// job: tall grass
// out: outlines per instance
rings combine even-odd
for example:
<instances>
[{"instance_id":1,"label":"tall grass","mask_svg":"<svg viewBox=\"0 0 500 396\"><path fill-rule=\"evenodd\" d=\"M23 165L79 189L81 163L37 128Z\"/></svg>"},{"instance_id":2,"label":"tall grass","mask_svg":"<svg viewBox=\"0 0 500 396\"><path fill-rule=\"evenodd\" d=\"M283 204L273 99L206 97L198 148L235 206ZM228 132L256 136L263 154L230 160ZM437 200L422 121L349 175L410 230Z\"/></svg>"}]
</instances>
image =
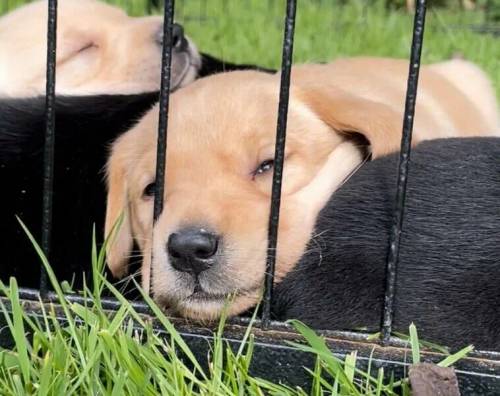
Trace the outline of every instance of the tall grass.
<instances>
[{"instance_id":1,"label":"tall grass","mask_svg":"<svg viewBox=\"0 0 500 396\"><path fill-rule=\"evenodd\" d=\"M410 394L407 378L388 378L382 367L373 374L371 368L366 371L358 369L356 351L339 359L329 350L324 339L299 321L291 322L304 338L305 344L289 343L298 350L314 354L317 358L314 369L305 369L311 374L312 384L310 391L272 382L252 375L251 370L254 345L251 323L238 350L233 350L223 339L225 318L222 318L216 331L205 362L199 360L169 320L147 294L141 294L167 335L162 334L153 327L152 321L139 314L118 290L102 275L105 245L98 253L94 241L92 287L85 287L83 293L91 303L85 304L71 303L66 300L62 289L41 250L23 224L48 273L51 283L58 296L59 314L54 307L41 304L41 315L30 315L24 308L15 279L11 279L9 286L0 283L0 290L8 299L0 299L0 321L5 323L2 340L7 334L13 341L13 347L0 349L0 394L5 395L159 395L324 395L383 395ZM101 304L101 294L105 289L121 302L119 310L110 314ZM420 363L420 343L413 324L409 329L413 363ZM473 347L468 347L438 363L443 366L451 365L471 351Z\"/></svg>"},{"instance_id":2,"label":"tall grass","mask_svg":"<svg viewBox=\"0 0 500 396\"><path fill-rule=\"evenodd\" d=\"M400 9L387 9L385 0L351 0L347 1L333 0L300 0L298 4L294 62L317 62L326 61L342 56L369 55L408 58L411 40L412 15ZM252 63L270 67L280 67L282 34L285 0L176 0L176 19L184 25L187 32L202 50L211 54L231 61ZM483 67L493 80L500 97L500 38L476 33L466 28L472 24L484 23L484 12L465 12L455 8L429 8L422 60L427 63L448 59L454 55L459 54ZM141 15L148 12L148 0L106 0L124 8L134 15ZM28 0L3 0L0 10L7 10Z\"/></svg>"}]
</instances>

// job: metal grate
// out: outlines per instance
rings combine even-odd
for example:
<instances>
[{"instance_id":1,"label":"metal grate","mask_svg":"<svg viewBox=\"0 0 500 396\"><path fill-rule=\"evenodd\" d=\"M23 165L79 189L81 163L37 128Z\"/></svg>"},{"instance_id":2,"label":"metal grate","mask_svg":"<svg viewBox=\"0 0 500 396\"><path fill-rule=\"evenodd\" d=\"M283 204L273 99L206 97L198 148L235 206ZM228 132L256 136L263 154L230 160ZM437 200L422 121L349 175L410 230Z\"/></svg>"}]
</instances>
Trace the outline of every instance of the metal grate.
<instances>
[{"instance_id":1,"label":"metal grate","mask_svg":"<svg viewBox=\"0 0 500 396\"><path fill-rule=\"evenodd\" d=\"M387 341L391 335L399 245L402 229L413 123L425 22L426 0L418 0L413 29L413 38L406 98L396 196L387 262L386 290L381 330L383 340ZM262 315L262 327L267 327L270 322L274 275L275 269L282 182L291 70L293 55L294 31L296 15L297 0L287 0L282 56L281 75L273 177L268 234L268 254L266 262L265 285ZM57 27L57 0L48 0L48 7L46 118L46 129L44 151L44 176L42 238L42 247L46 256L50 255L53 186L54 182L55 102L56 39ZM175 0L165 0L162 53L161 85L159 101L160 105L157 144L156 179L156 191L154 203L154 222L158 219L163 209L163 202L167 144L168 114L170 90L172 42L172 32ZM42 267L40 281L40 294L46 297L48 292L47 275Z\"/></svg>"}]
</instances>

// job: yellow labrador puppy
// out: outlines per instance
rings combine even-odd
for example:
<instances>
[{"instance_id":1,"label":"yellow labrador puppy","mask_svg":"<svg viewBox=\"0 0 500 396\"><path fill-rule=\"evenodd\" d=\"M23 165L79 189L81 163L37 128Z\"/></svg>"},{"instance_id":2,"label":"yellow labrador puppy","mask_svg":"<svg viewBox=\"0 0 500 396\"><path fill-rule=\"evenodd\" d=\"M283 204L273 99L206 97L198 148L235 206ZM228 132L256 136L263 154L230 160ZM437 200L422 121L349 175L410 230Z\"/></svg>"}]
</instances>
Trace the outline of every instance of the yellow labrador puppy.
<instances>
[{"instance_id":1,"label":"yellow labrador puppy","mask_svg":"<svg viewBox=\"0 0 500 396\"><path fill-rule=\"evenodd\" d=\"M201 79L171 96L164 211L153 227L152 223L158 106L114 144L108 166L108 192L106 230L107 235L123 213L123 223L115 235L108 251L108 265L117 277L127 273L126 263L135 240L143 255L142 275L146 286L152 269L152 291L157 302L191 318L212 319L220 315L226 297L234 298L229 313L237 314L255 304L259 298L264 277L279 85L279 76L250 71L228 73ZM317 215L330 196L361 163L365 155L352 137L357 135L365 138L374 157L397 151L400 145L408 62L399 60L367 58L339 60L327 65L310 65L295 67L293 71L288 123L276 273L278 282L291 270L303 254L312 232ZM413 143L428 139L456 136L498 135L498 114L495 98L485 76L473 64L452 62L422 67ZM457 70L466 73L471 78L462 85Z\"/></svg>"},{"instance_id":2,"label":"yellow labrador puppy","mask_svg":"<svg viewBox=\"0 0 500 396\"><path fill-rule=\"evenodd\" d=\"M94 0L60 0L58 10L56 89L58 93L75 95L107 93L122 93L127 94L158 90L160 78L162 31L162 17L132 18L119 8ZM45 88L47 19L47 0L40 0L28 4L0 18L0 96L33 96L44 92ZM172 88L180 87L194 80L200 67L200 56L194 44L183 35L182 28L175 24L173 39L174 43L172 63Z\"/></svg>"}]
</instances>

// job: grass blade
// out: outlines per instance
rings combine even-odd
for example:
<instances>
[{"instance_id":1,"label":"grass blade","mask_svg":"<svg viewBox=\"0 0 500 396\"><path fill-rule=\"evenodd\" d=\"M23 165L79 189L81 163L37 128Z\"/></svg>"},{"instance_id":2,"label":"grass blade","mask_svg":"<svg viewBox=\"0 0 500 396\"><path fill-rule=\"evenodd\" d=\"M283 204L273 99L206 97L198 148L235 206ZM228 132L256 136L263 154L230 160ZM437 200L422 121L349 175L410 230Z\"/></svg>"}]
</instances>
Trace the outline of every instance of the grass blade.
<instances>
[{"instance_id":1,"label":"grass blade","mask_svg":"<svg viewBox=\"0 0 500 396\"><path fill-rule=\"evenodd\" d=\"M454 364L459 360L466 357L468 354L474 350L474 345L470 345L453 354L447 357L436 365L443 367L448 367Z\"/></svg>"},{"instance_id":2,"label":"grass blade","mask_svg":"<svg viewBox=\"0 0 500 396\"><path fill-rule=\"evenodd\" d=\"M410 339L410 343L411 347L413 364L419 364L420 362L420 347L416 326L412 322L409 327Z\"/></svg>"}]
</instances>

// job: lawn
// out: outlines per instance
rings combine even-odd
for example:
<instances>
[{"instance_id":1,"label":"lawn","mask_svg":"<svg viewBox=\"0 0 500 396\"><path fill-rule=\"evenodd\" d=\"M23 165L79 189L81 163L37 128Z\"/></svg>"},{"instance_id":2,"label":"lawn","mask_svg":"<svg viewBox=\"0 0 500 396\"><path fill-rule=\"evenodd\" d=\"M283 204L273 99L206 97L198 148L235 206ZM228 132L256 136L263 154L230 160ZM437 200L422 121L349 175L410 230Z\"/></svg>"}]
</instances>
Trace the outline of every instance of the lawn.
<instances>
[{"instance_id":1,"label":"lawn","mask_svg":"<svg viewBox=\"0 0 500 396\"><path fill-rule=\"evenodd\" d=\"M353 0L341 2L337 0L300 0L298 4L294 56L295 63L327 61L342 56L366 55L408 57L411 39L412 16L402 10L387 11L382 0ZM176 0L176 19L184 25L186 30L202 51L231 61L257 64L270 67L279 67L281 56L282 31L285 0ZM476 33L467 26L484 24L484 12L464 12L456 9L429 8L423 54L423 62L432 62L448 59L455 54L459 54L483 67L494 81L497 92L500 97L500 38L489 35ZM125 7L131 14L140 15L147 12L147 0L107 0ZM23 0L3 0L0 12L27 1Z\"/></svg>"}]
</instances>

